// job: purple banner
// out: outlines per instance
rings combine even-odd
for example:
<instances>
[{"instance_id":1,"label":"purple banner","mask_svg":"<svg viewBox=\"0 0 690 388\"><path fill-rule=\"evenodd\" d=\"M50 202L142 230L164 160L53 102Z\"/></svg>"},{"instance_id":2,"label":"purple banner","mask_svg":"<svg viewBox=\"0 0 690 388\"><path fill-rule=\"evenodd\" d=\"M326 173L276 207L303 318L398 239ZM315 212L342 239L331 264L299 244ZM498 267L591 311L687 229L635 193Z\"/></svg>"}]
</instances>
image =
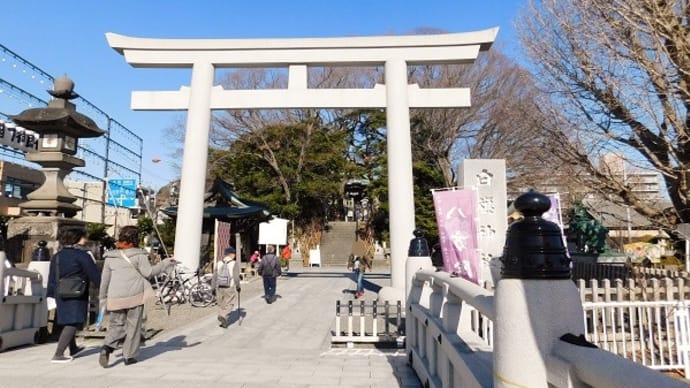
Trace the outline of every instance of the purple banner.
<instances>
[{"instance_id":1,"label":"purple banner","mask_svg":"<svg viewBox=\"0 0 690 388\"><path fill-rule=\"evenodd\" d=\"M476 220L476 191L467 189L462 190L433 191L433 196L436 218L439 229L439 238L443 257L444 271L456 274L479 285L479 259Z\"/></svg>"},{"instance_id":2,"label":"purple banner","mask_svg":"<svg viewBox=\"0 0 690 388\"><path fill-rule=\"evenodd\" d=\"M547 196L551 202L551 206L548 211L543 214L542 218L548 221L553 222L560 226L563 231L560 200L560 196L557 192L557 194L552 194Z\"/></svg>"}]
</instances>

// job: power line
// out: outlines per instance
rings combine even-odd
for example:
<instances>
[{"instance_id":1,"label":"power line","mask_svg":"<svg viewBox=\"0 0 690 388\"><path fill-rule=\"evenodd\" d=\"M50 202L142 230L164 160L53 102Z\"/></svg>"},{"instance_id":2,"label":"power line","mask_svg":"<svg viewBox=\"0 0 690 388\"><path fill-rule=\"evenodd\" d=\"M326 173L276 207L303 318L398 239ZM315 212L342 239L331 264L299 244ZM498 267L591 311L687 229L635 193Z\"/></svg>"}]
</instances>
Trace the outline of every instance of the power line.
<instances>
[{"instance_id":1,"label":"power line","mask_svg":"<svg viewBox=\"0 0 690 388\"><path fill-rule=\"evenodd\" d=\"M83 108L92 110L107 122L106 132L104 136L105 143L102 150L91 149L80 144L78 148L80 152L104 165L103 175L106 177L111 176L115 173L124 173L130 175L135 175L137 179L141 181L143 139L85 98L81 96L76 99L76 104ZM26 73L28 69L32 79L38 78L41 85L46 81L52 83L56 79L47 72L4 45L0 44L0 64L10 62L15 70L19 64L23 67L22 72ZM39 106L47 106L48 102L37 97L19 86L0 78L0 96L4 93L11 98L15 97L28 107ZM97 137L89 143L95 146L101 144ZM80 170L73 170L95 177L97 176ZM9 120L9 115L0 113L4 117ZM133 147L125 145L133 143ZM122 136L122 141L117 137Z\"/></svg>"}]
</instances>

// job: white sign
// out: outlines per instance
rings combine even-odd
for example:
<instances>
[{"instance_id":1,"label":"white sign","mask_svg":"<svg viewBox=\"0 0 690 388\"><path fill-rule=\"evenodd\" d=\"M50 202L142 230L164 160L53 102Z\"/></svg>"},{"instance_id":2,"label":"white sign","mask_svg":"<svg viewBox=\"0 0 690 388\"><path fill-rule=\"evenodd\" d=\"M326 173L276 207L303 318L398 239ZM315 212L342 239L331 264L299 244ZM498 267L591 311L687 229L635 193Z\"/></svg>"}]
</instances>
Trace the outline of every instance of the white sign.
<instances>
[{"instance_id":1,"label":"white sign","mask_svg":"<svg viewBox=\"0 0 690 388\"><path fill-rule=\"evenodd\" d=\"M287 245L287 229L288 219L275 218L267 222L259 223L259 244Z\"/></svg>"},{"instance_id":2,"label":"white sign","mask_svg":"<svg viewBox=\"0 0 690 388\"><path fill-rule=\"evenodd\" d=\"M13 123L7 123L1 120L0 121L0 144L25 152L36 152L38 149L39 134L30 130L17 126Z\"/></svg>"}]
</instances>

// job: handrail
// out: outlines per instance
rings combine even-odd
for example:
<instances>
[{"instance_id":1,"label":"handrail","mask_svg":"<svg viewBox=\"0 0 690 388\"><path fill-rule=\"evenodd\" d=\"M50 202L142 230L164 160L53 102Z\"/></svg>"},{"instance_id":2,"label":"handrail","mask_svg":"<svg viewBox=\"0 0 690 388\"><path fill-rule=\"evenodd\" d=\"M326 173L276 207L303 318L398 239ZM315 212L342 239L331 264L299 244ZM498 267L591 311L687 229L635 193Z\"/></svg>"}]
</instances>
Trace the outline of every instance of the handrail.
<instances>
[{"instance_id":1,"label":"handrail","mask_svg":"<svg viewBox=\"0 0 690 388\"><path fill-rule=\"evenodd\" d=\"M494 293L462 278L453 277L449 273L430 270L420 270L413 275L413 285L408 298L409 305L407 317L408 328L406 346L412 365L420 380L430 387L461 386L487 386L493 384L497 386L507 386L511 384L510 380L503 380L497 368L496 359L522 359L524 350L518 346L504 347L499 350L491 343L480 343L475 335L486 335L490 337L502 331L502 340L510 339L512 335L534 339L543 343L554 340L554 345L544 348L545 374L543 383L559 386L568 382L576 385L585 383L594 386L621 387L663 386L668 387L687 386L684 382L672 379L659 372L602 349L581 347L552 338L553 334L537 330L532 333L514 330L512 326L521 317L513 316L498 316ZM549 280L527 280L524 286L539 290L552 290L559 298L572 292L554 282L547 287ZM488 325L477 325L476 321L468 326L467 316L476 315L476 309ZM506 309L500 310L502 314L536 314L541 306L535 305L532 312ZM501 295L514 299L518 306L529 302L523 299L533 294L524 293L520 295ZM552 327L568 327L558 322L552 322ZM506 352L498 358L495 351ZM565 281L563 286L572 284Z\"/></svg>"},{"instance_id":2,"label":"handrail","mask_svg":"<svg viewBox=\"0 0 690 388\"><path fill-rule=\"evenodd\" d=\"M472 306L491 320L495 320L495 305L493 292L483 288L465 279L459 277L455 277L446 272L430 270L423 270L416 273L418 280L428 281L434 283L442 282L448 285L448 293L455 295L461 300Z\"/></svg>"},{"instance_id":3,"label":"handrail","mask_svg":"<svg viewBox=\"0 0 690 388\"><path fill-rule=\"evenodd\" d=\"M561 341L552 350L553 354L569 363L572 370L579 380L594 387L660 387L673 388L688 387L686 382L670 378L657 371L643 366L604 350L597 348L581 347Z\"/></svg>"},{"instance_id":4,"label":"handrail","mask_svg":"<svg viewBox=\"0 0 690 388\"><path fill-rule=\"evenodd\" d=\"M496 311L492 292L462 278L454 277L447 273L426 269L415 272L412 289L408 298L409 310L406 319L406 346L412 365L421 381L430 387L461 386L490 386L492 379L492 371L491 347L493 332L492 321Z\"/></svg>"}]
</instances>

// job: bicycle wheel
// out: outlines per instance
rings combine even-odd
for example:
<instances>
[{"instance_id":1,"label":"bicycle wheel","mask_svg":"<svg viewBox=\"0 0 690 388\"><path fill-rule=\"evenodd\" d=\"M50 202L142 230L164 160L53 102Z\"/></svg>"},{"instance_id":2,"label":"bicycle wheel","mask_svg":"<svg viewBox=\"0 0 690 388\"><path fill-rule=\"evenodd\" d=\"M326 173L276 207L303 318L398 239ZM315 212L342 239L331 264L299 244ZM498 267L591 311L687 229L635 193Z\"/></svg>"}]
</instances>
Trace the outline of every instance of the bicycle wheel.
<instances>
[{"instance_id":1,"label":"bicycle wheel","mask_svg":"<svg viewBox=\"0 0 690 388\"><path fill-rule=\"evenodd\" d=\"M201 282L196 284L190 289L189 294L189 299L192 306L197 307L206 307L210 305L214 302L214 298L213 291L212 287L205 283Z\"/></svg>"}]
</instances>

